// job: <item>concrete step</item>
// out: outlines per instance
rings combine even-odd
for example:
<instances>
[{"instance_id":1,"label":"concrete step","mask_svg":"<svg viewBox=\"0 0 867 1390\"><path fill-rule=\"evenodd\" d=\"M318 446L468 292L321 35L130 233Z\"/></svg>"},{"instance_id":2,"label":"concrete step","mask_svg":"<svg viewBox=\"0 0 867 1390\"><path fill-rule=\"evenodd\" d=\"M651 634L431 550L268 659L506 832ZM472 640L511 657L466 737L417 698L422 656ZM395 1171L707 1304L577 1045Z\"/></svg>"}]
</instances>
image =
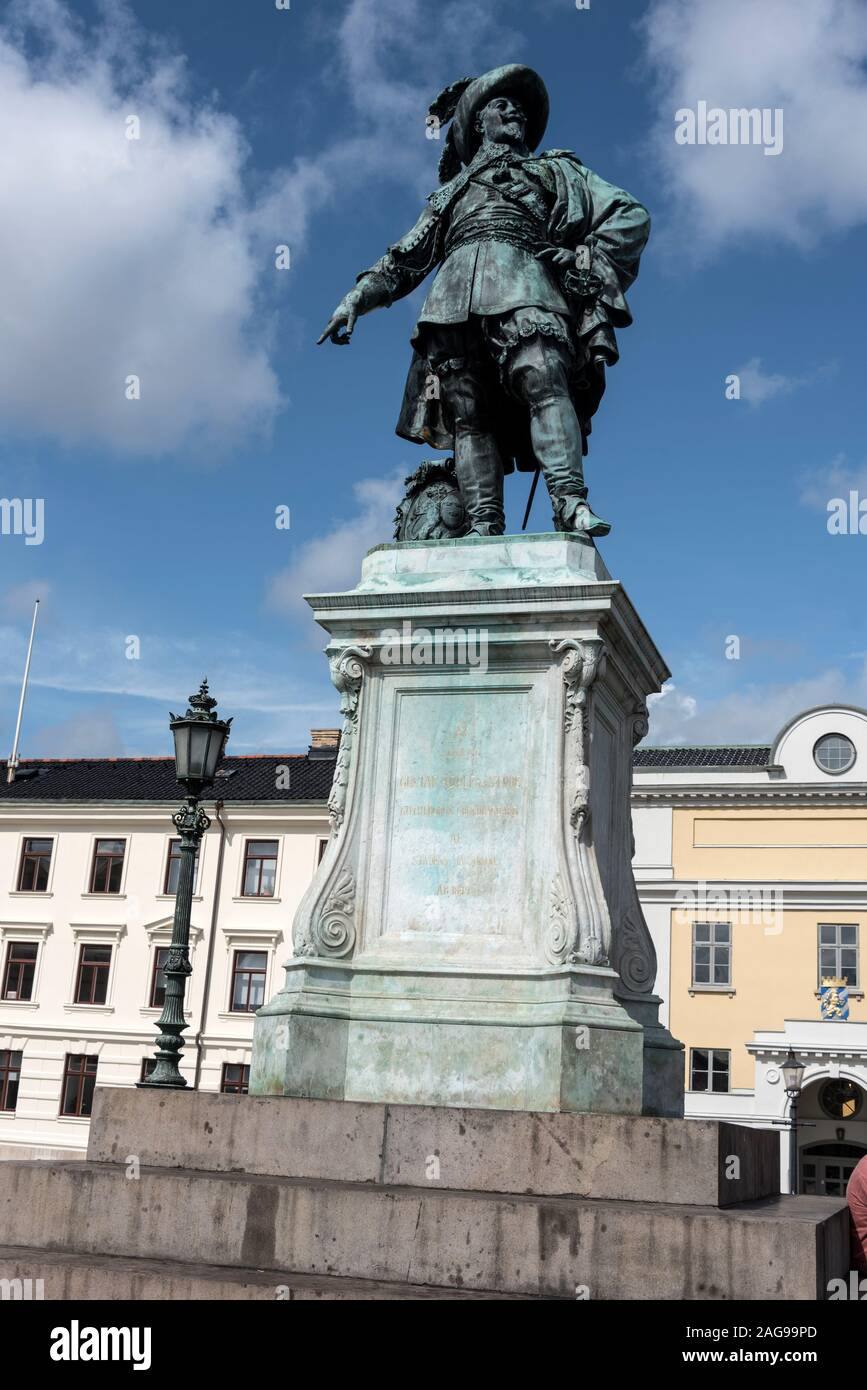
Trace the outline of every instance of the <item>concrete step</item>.
<instances>
[{"instance_id":1,"label":"concrete step","mask_svg":"<svg viewBox=\"0 0 867 1390\"><path fill-rule=\"evenodd\" d=\"M281 1272L466 1291L507 1293L533 1297L572 1297L585 1288L593 1299L823 1299L829 1278L844 1276L848 1266L848 1213L844 1201L830 1198L769 1198L726 1209L654 1202L630 1202L529 1194L500 1194L370 1182L333 1181L145 1167L134 1178L118 1163L10 1161L0 1165L0 1239L35 1251L106 1255L269 1272Z\"/></svg>"},{"instance_id":2,"label":"concrete step","mask_svg":"<svg viewBox=\"0 0 867 1390\"><path fill-rule=\"evenodd\" d=\"M146 1165L478 1191L580 1196L585 1198L722 1206L775 1195L779 1192L779 1139L776 1133L719 1122L589 1114L545 1113L371 1104L276 1097L227 1096L204 1092L162 1092L100 1087L96 1089L87 1156L94 1161L124 1162L130 1154Z\"/></svg>"},{"instance_id":3,"label":"concrete step","mask_svg":"<svg viewBox=\"0 0 867 1390\"><path fill-rule=\"evenodd\" d=\"M2 1298L41 1298L58 1301L345 1301L509 1300L526 1301L524 1296L328 1276L234 1268L163 1260L38 1251L24 1247L0 1246L0 1289Z\"/></svg>"}]
</instances>

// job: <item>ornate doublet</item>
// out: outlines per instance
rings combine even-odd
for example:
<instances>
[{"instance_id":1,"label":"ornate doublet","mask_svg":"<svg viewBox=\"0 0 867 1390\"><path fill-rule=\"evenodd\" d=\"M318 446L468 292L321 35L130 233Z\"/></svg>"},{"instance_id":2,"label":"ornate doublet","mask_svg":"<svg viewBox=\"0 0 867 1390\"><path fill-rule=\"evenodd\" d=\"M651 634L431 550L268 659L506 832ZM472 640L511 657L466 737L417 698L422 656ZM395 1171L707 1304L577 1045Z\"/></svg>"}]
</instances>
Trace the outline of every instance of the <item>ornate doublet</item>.
<instances>
[{"instance_id":1,"label":"ornate doublet","mask_svg":"<svg viewBox=\"0 0 867 1390\"><path fill-rule=\"evenodd\" d=\"M547 222L555 191L546 187L540 172L541 163L512 156L482 167L468 182L449 209L444 239L444 261L419 316L419 325L461 323L473 315L488 317L528 306L566 314L569 308L553 276L535 254L548 244Z\"/></svg>"}]
</instances>

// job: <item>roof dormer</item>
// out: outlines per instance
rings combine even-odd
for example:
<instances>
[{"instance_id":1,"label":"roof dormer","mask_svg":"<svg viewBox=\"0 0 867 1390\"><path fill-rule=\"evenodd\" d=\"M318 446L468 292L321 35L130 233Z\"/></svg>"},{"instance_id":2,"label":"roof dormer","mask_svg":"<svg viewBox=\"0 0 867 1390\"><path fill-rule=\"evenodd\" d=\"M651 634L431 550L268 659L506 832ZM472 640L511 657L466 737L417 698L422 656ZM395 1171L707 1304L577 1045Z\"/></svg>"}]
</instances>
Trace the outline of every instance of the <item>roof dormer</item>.
<instances>
[{"instance_id":1,"label":"roof dormer","mask_svg":"<svg viewBox=\"0 0 867 1390\"><path fill-rule=\"evenodd\" d=\"M802 783L867 782L867 710L849 706L822 706L803 712L790 721L776 737L770 761L775 771L783 774L788 781Z\"/></svg>"}]
</instances>

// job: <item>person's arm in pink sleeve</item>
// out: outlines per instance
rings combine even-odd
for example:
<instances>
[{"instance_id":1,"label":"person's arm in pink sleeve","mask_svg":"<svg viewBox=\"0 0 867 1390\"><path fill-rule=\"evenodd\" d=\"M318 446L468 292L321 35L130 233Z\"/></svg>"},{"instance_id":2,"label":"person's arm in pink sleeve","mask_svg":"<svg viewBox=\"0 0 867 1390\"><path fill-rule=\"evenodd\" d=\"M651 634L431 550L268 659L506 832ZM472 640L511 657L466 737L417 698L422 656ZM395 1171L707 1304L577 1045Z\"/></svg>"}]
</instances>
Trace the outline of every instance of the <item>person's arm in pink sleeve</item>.
<instances>
[{"instance_id":1,"label":"person's arm in pink sleeve","mask_svg":"<svg viewBox=\"0 0 867 1390\"><path fill-rule=\"evenodd\" d=\"M867 1154L860 1160L851 1176L847 1188L847 1200L850 1214L851 1236L851 1255L853 1267L863 1274L867 1274Z\"/></svg>"}]
</instances>

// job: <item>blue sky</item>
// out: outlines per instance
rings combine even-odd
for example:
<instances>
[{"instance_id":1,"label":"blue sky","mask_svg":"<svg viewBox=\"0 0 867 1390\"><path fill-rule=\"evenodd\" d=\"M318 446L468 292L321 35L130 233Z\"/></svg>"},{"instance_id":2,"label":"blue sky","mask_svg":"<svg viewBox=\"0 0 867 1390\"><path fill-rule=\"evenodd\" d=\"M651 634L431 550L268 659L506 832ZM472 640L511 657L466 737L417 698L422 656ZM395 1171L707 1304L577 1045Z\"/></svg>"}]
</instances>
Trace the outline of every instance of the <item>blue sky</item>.
<instances>
[{"instance_id":1,"label":"blue sky","mask_svg":"<svg viewBox=\"0 0 867 1390\"><path fill-rule=\"evenodd\" d=\"M23 0L0 9L0 174L6 197L1 237L0 495L45 500L44 542L0 535L0 752L9 752L33 595L43 600L22 744L24 757L168 753L167 717L206 673L233 725L234 752L290 751L306 746L308 728L338 722L319 632L297 595L354 585L364 548L388 538L400 481L425 455L393 435L419 295L361 321L348 351L313 345L353 277L413 222L435 180L440 145L425 138L425 108L446 83L510 60L534 65L549 84L552 115L544 146L572 148L603 177L625 186L651 208L655 228L630 300L635 317L594 429L588 467L594 504L615 526L601 551L635 603L674 674L653 712L652 740L686 742L764 741L799 709L832 700L867 705L866 536L828 534L829 499L867 491L863 372L867 198L867 6L860 0L593 0L586 11L567 0L295 0L283 11L270 0L112 0L109 5ZM698 104L783 109L784 150L771 158L758 146L678 146L674 112ZM527 478L507 480L509 529L519 528ZM541 488L533 512L537 530L551 525ZM741 375L741 400L726 400L725 378ZM290 246L291 269L275 269L275 247ZM127 375L140 376L141 399L125 399ZM279 505L292 509L288 532L273 523ZM728 636L740 637L740 660L726 659ZM139 637L140 657L127 659L128 637Z\"/></svg>"}]
</instances>

